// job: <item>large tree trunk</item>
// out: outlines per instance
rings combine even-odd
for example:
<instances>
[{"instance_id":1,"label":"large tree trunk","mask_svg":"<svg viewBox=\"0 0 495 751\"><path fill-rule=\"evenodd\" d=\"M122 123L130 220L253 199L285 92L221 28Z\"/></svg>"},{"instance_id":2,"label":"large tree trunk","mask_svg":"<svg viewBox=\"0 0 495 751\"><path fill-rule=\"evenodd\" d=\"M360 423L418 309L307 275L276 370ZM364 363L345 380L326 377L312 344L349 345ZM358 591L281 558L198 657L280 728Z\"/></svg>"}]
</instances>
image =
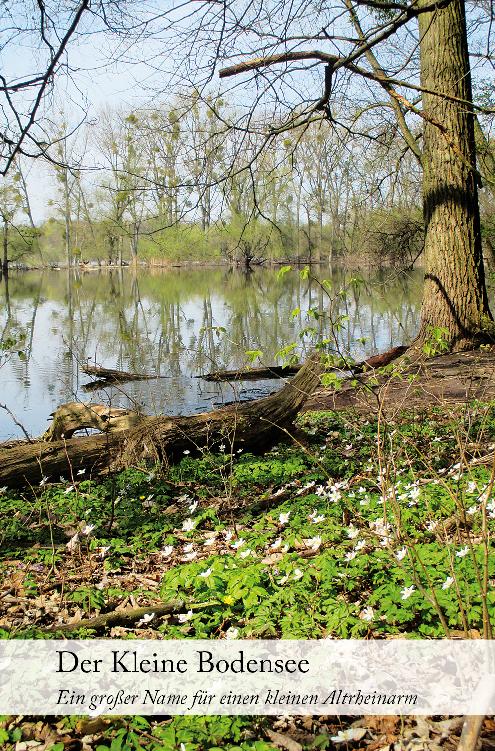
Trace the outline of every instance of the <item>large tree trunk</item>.
<instances>
[{"instance_id":1,"label":"large tree trunk","mask_svg":"<svg viewBox=\"0 0 495 751\"><path fill-rule=\"evenodd\" d=\"M450 350L470 349L486 337L487 325L491 320L486 291L482 256L474 131L474 117L471 104L472 98L464 0L453 0L444 8L419 14L421 73L421 85L440 94L423 94L424 124L424 158L423 199L426 234L425 243L425 279L420 342L431 338L432 329L443 328ZM442 94L461 99L462 103L447 99Z\"/></svg>"},{"instance_id":2,"label":"large tree trunk","mask_svg":"<svg viewBox=\"0 0 495 751\"><path fill-rule=\"evenodd\" d=\"M159 417L146 418L134 429L51 442L21 443L0 446L0 485L15 487L28 484L36 485L45 477L58 482L59 476L72 477L82 470L86 470L86 477L107 468L120 469L143 460L165 462L180 459L185 451L216 450L223 444L226 452L235 451L239 449L258 452L273 444L283 431L290 425L306 399L318 385L323 368L317 356L313 356L281 390L267 397L246 403L232 405L213 412L183 417Z\"/></svg>"},{"instance_id":3,"label":"large tree trunk","mask_svg":"<svg viewBox=\"0 0 495 751\"><path fill-rule=\"evenodd\" d=\"M4 218L3 229L3 256L2 260L1 269L2 273L7 277L9 269L8 248L8 224L7 219Z\"/></svg>"}]
</instances>

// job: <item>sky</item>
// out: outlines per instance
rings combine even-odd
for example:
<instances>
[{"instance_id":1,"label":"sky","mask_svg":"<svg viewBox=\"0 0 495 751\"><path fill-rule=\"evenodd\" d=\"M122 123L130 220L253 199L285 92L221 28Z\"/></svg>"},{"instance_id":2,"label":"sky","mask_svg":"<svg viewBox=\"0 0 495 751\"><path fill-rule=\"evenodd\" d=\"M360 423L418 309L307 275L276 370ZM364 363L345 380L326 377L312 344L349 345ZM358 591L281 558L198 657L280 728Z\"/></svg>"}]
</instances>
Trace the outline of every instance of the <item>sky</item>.
<instances>
[{"instance_id":1,"label":"sky","mask_svg":"<svg viewBox=\"0 0 495 751\"><path fill-rule=\"evenodd\" d=\"M120 106L130 110L151 102L156 106L170 99L173 94L185 86L188 75L197 75L199 81L210 61L211 49L204 42L209 33L207 24L195 45L186 40L187 35L198 22L198 16L188 17L190 6L201 14L204 3L183 3L177 0L178 13L185 14L185 20L171 31L164 11L173 7L174 0L128 0L124 3L106 4L106 8L129 9L129 17L119 15L114 24L122 29L127 24L136 24L131 14L139 14L142 21L148 21L149 26L137 26L132 35L121 33L104 33L92 17L81 26L80 34L70 42L69 51L70 76L60 75L56 80L53 94L44 103L44 113L49 119L60 120L62 111L69 122L69 130L84 120L94 122L102 109ZM2 9L0 5L0 69L8 80L23 78L39 68L39 33L9 36L8 24L4 22L2 31ZM51 213L46 201L54 194L54 179L48 167L39 160L30 162L28 179L34 216L38 223ZM304 92L304 82L311 81L313 94L321 84L321 66L311 71L297 72L294 87L295 97ZM37 7L34 0L11 0L15 23L20 26L22 21L27 29L32 23L25 13L28 6ZM224 85L229 103L243 104L243 90L236 79L225 79ZM301 15L297 22L303 28L305 23L311 29L320 18L319 4L308 4L308 9L314 8L315 19ZM238 44L235 34L225 42L226 55L237 60ZM56 12L65 5L55 0L45 0L45 6ZM259 22L272 25L276 32L279 20L266 17ZM247 101L258 94L255 90L249 91L247 83L244 92ZM243 1L231 4L234 11L241 12ZM360 81L364 100L368 84ZM334 33L339 33L338 22L332 28ZM284 90L290 101L290 85ZM218 86L219 80L215 77L211 85ZM335 12L329 2L329 14Z\"/></svg>"}]
</instances>

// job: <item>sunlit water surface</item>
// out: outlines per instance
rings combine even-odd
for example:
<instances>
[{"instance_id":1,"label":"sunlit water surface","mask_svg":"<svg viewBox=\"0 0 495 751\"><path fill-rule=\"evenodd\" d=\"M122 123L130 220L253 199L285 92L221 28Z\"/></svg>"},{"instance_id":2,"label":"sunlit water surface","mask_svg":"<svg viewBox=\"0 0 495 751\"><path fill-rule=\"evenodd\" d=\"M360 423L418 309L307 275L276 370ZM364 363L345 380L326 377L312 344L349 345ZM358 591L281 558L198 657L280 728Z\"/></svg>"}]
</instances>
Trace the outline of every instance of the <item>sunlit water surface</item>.
<instances>
[{"instance_id":1,"label":"sunlit water surface","mask_svg":"<svg viewBox=\"0 0 495 751\"><path fill-rule=\"evenodd\" d=\"M333 281L328 295L316 279L303 279L296 270L282 275L271 269L259 269L249 275L219 267L198 269L92 271L88 272L48 271L14 272L0 284L0 335L3 342L24 335L26 340L18 346L23 355L0 356L0 404L5 404L30 435L38 436L46 429L50 413L63 402L78 400L122 406L139 405L146 413L185 414L208 410L232 400L264 395L280 387L281 381L240 382L236 385L208 383L197 376L215 369L243 367L248 361L245 351L262 350L264 364L274 364L277 351L295 341L303 358L301 332L311 326L319 338L330 336L331 320L342 351L359 358L411 340L417 329L423 275L419 270L402 276L394 272L359 272L363 284L348 284L356 272L324 268L312 272L316 277ZM81 365L89 361L111 368L163 376L152 380L138 381L87 392L83 386L92 380L82 372ZM5 410L0 408L0 440L22 436L22 430ZM306 349L312 345L306 337Z\"/></svg>"}]
</instances>

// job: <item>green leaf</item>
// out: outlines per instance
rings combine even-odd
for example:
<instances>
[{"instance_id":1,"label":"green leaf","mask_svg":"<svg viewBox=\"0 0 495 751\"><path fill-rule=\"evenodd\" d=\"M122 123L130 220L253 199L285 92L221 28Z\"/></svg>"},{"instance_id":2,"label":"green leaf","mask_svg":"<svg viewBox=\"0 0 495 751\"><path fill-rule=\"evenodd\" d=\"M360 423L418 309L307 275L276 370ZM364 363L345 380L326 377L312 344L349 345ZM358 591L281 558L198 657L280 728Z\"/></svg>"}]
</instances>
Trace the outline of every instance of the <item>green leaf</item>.
<instances>
[{"instance_id":1,"label":"green leaf","mask_svg":"<svg viewBox=\"0 0 495 751\"><path fill-rule=\"evenodd\" d=\"M261 350L247 350L249 351L245 351L245 355L250 359L248 360L252 363L256 361L257 359L261 359L263 356L263 351Z\"/></svg>"},{"instance_id":2,"label":"green leaf","mask_svg":"<svg viewBox=\"0 0 495 751\"><path fill-rule=\"evenodd\" d=\"M291 265L285 265L287 266L282 266L278 271L276 277L277 275L277 280L280 280L286 274L293 269Z\"/></svg>"}]
</instances>

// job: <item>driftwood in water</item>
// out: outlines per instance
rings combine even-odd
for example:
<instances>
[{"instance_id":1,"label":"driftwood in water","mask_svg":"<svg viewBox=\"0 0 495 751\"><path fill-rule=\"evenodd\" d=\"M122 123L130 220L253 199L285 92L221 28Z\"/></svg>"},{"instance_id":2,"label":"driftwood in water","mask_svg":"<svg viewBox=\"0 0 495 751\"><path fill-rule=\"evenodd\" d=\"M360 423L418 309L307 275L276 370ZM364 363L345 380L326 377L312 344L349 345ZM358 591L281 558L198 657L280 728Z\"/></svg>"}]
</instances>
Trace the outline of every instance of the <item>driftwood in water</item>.
<instances>
[{"instance_id":1,"label":"driftwood in water","mask_svg":"<svg viewBox=\"0 0 495 751\"><path fill-rule=\"evenodd\" d=\"M88 404L80 402L72 402L60 405L52 415L53 419L51 424L40 440L45 441L54 441L71 438L76 431L83 429L93 429L103 432L109 432L130 429L136 426L144 417L138 413L129 409L114 408L98 404Z\"/></svg>"},{"instance_id":2,"label":"driftwood in water","mask_svg":"<svg viewBox=\"0 0 495 751\"><path fill-rule=\"evenodd\" d=\"M200 377L207 381L216 381L255 380L285 378L297 374L302 366L275 366L277 365L260 368L248 368L236 370L223 370L211 372ZM388 364L401 355L405 353L408 347L404 346L399 346L391 349L384 353L370 357L363 361L354 365L348 365L344 362L334 370L343 371L347 370L357 373L370 369L374 369L382 367Z\"/></svg>"},{"instance_id":3,"label":"driftwood in water","mask_svg":"<svg viewBox=\"0 0 495 751\"><path fill-rule=\"evenodd\" d=\"M87 364L82 366L81 368L83 372L90 376L95 377L102 381L110 383L114 383L139 380L150 380L159 376L147 374L140 374L127 372L114 369L105 368L100 366Z\"/></svg>"},{"instance_id":4,"label":"driftwood in water","mask_svg":"<svg viewBox=\"0 0 495 751\"><path fill-rule=\"evenodd\" d=\"M115 383L115 382L110 381L102 379L97 379L99 380L92 381L85 384L81 385L81 390L88 393L106 388Z\"/></svg>"},{"instance_id":5,"label":"driftwood in water","mask_svg":"<svg viewBox=\"0 0 495 751\"><path fill-rule=\"evenodd\" d=\"M251 402L233 405L212 412L182 417L144 417L136 427L129 430L108 432L85 437L58 441L33 443L21 442L9 447L0 447L0 485L15 487L30 484L37 485L44 476L57 482L60 476L96 473L108 468L120 469L145 459L164 462L173 461L183 456L184 451L194 451L206 448L214 450L223 443L228 451L240 449L259 452L274 443L283 429L290 425L311 392L318 386L323 369L317 356L309 359L295 377L274 394Z\"/></svg>"},{"instance_id":6,"label":"driftwood in water","mask_svg":"<svg viewBox=\"0 0 495 751\"><path fill-rule=\"evenodd\" d=\"M401 345L393 348L383 353L372 356L361 362L356 364L351 368L352 372L357 373L372 369L376 369L384 367L405 353L410 348Z\"/></svg>"},{"instance_id":7,"label":"driftwood in water","mask_svg":"<svg viewBox=\"0 0 495 751\"><path fill-rule=\"evenodd\" d=\"M277 379L295 375L299 372L301 366L272 366L268 367L248 368L237 370L228 370L214 371L201 376L197 376L207 381L212 381L216 382L223 381L250 380Z\"/></svg>"}]
</instances>

